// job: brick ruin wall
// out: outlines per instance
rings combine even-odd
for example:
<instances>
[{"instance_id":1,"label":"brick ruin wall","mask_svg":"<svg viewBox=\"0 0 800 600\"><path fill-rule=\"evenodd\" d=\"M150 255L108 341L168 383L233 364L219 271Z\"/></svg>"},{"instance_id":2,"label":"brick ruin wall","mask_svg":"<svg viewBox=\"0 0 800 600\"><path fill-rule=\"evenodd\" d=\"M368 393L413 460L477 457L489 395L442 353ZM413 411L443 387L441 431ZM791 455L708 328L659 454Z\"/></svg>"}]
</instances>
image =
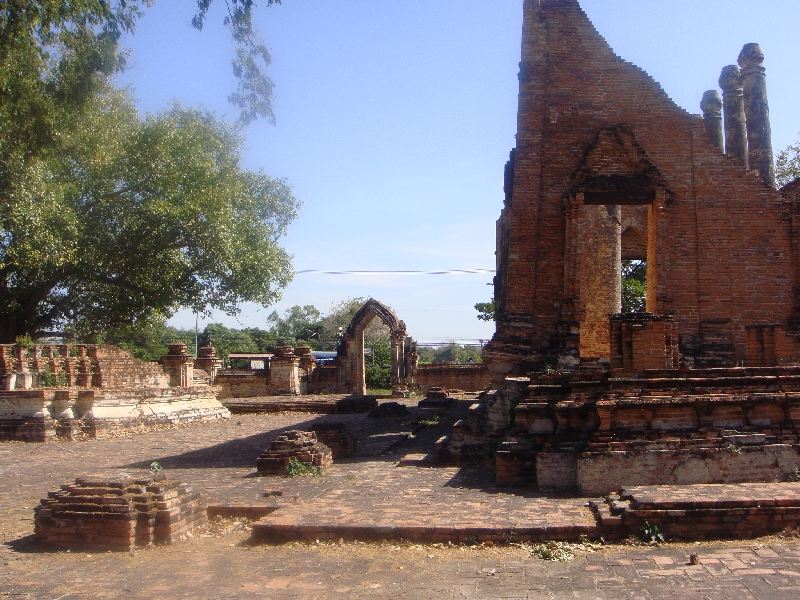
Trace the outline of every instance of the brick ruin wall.
<instances>
[{"instance_id":1,"label":"brick ruin wall","mask_svg":"<svg viewBox=\"0 0 800 600\"><path fill-rule=\"evenodd\" d=\"M681 354L695 358L700 366L731 365L741 361L781 363L800 359L794 328L798 260L795 209L738 160L717 150L708 136L702 118L680 109L656 82L642 70L616 56L574 0L530 0L525 2L517 144L508 168L506 204L498 224L497 333L488 348L488 361L497 364L498 375L519 373L554 354L580 353L577 335L589 277L596 271L581 262L581 252L588 251L579 233L591 208L586 195L591 191L578 176L583 166L595 182L641 182L642 189L627 190L631 198L652 191L652 198L640 196L648 212L645 231L636 228L638 239L625 241L629 255L642 250L642 233L648 248L648 311L658 314L673 314L678 327ZM748 346L748 326L770 326L777 332L766 336L767 349L759 349L753 333ZM571 182L572 191L565 192L565 182Z\"/></svg>"},{"instance_id":2,"label":"brick ruin wall","mask_svg":"<svg viewBox=\"0 0 800 600\"><path fill-rule=\"evenodd\" d=\"M3 344L0 348L0 375L4 384L0 394L0 439L41 442L53 437L73 438L77 435L104 437L120 431L143 425L189 423L230 417L229 413L216 398L216 390L205 381L193 380L191 358L183 352L165 356L172 364L145 363L135 358L127 351L113 346L84 345L37 346L30 348ZM184 381L187 385L174 385L175 381Z\"/></svg>"},{"instance_id":3,"label":"brick ruin wall","mask_svg":"<svg viewBox=\"0 0 800 600\"><path fill-rule=\"evenodd\" d=\"M464 365L430 364L424 364L417 367L416 376L416 383L424 394L433 387L440 387L449 390L461 390L469 392L484 391L491 383L491 376L484 364Z\"/></svg>"}]
</instances>

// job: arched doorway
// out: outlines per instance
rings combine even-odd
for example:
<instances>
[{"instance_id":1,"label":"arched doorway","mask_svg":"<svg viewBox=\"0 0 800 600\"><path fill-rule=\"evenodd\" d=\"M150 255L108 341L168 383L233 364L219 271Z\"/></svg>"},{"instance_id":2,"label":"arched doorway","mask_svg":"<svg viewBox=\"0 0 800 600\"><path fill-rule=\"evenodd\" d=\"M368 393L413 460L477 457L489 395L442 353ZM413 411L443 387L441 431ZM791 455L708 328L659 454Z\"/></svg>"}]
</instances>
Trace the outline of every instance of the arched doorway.
<instances>
[{"instance_id":1,"label":"arched doorway","mask_svg":"<svg viewBox=\"0 0 800 600\"><path fill-rule=\"evenodd\" d=\"M390 329L392 391L394 396L408 396L406 353L411 350L411 341L407 336L405 323L397 318L393 311L377 300L370 298L359 310L344 333L337 350L337 364L339 368L339 387L343 392L362 395L366 393L364 354L364 330L377 317Z\"/></svg>"}]
</instances>

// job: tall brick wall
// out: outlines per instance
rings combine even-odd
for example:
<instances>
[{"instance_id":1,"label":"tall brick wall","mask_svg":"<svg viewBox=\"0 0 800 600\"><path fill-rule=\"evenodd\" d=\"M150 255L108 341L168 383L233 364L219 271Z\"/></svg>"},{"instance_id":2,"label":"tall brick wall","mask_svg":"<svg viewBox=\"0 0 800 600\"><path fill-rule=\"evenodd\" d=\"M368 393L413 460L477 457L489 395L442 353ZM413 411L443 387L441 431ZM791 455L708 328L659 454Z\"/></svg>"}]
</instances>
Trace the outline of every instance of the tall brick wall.
<instances>
[{"instance_id":1,"label":"tall brick wall","mask_svg":"<svg viewBox=\"0 0 800 600\"><path fill-rule=\"evenodd\" d=\"M647 210L648 312L675 315L682 354L696 357L702 366L747 361L747 327L760 324L790 328L795 308L793 289L797 284L791 205L736 159L722 154L710 140L701 117L682 110L646 72L616 56L574 0L525 0L517 143L507 170L506 203L498 224L497 333L483 355L497 376L522 371L538 361L551 356L582 358L580 331L596 298L586 297L601 269L611 268L596 261L609 259L581 242L582 232L602 205L633 205ZM780 361L798 359L795 337L782 341ZM587 347L595 355L594 342Z\"/></svg>"},{"instance_id":2,"label":"tall brick wall","mask_svg":"<svg viewBox=\"0 0 800 600\"><path fill-rule=\"evenodd\" d=\"M416 380L421 389L425 391L432 387L441 387L447 389L457 389L472 392L485 390L491 384L491 377L484 364L464 365L426 364L417 366Z\"/></svg>"}]
</instances>

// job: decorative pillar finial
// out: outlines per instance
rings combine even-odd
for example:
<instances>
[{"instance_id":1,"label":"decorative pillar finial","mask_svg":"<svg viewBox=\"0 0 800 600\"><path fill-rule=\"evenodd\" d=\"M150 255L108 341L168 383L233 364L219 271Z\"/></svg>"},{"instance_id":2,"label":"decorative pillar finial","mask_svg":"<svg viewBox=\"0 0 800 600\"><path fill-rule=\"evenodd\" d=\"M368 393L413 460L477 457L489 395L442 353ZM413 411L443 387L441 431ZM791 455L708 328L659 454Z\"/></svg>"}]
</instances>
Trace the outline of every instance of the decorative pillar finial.
<instances>
[{"instance_id":1,"label":"decorative pillar finial","mask_svg":"<svg viewBox=\"0 0 800 600\"><path fill-rule=\"evenodd\" d=\"M745 45L738 58L738 63L741 68L741 79L743 88L744 108L746 116L746 128L747 134L749 167L758 173L763 180L771 187L775 187L775 177L766 84L765 68L763 67L764 55L758 44L751 43Z\"/></svg>"},{"instance_id":2,"label":"decorative pillar finial","mask_svg":"<svg viewBox=\"0 0 800 600\"><path fill-rule=\"evenodd\" d=\"M730 65L723 68L719 81L719 84L723 91L725 142L725 153L740 159L747 168L748 164L747 141L747 134L741 77L739 69L736 65Z\"/></svg>"},{"instance_id":3,"label":"decorative pillar finial","mask_svg":"<svg viewBox=\"0 0 800 600\"><path fill-rule=\"evenodd\" d=\"M722 112L723 104L717 91L715 90L709 90L704 93L700 106L702 111L706 130L713 144L722 152L724 152L724 140L723 133Z\"/></svg>"}]
</instances>

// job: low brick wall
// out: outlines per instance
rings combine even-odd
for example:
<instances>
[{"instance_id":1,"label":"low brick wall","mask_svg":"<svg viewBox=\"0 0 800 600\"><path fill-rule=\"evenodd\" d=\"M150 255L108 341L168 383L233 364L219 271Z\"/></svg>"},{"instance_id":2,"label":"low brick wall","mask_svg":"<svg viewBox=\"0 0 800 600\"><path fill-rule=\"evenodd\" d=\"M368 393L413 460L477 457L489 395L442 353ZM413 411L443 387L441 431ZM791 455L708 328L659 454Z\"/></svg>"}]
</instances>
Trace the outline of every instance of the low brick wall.
<instances>
[{"instance_id":1,"label":"low brick wall","mask_svg":"<svg viewBox=\"0 0 800 600\"><path fill-rule=\"evenodd\" d=\"M218 397L220 400L232 398L239 398L260 397L272 395L269 385L269 375L268 371L262 370L226 370L218 372L216 381L219 391Z\"/></svg>"},{"instance_id":2,"label":"low brick wall","mask_svg":"<svg viewBox=\"0 0 800 600\"><path fill-rule=\"evenodd\" d=\"M416 381L422 392L426 393L432 387L440 387L450 390L457 389L472 392L485 390L491 383L491 376L484 364L464 365L426 364L418 366L417 370Z\"/></svg>"},{"instance_id":3,"label":"low brick wall","mask_svg":"<svg viewBox=\"0 0 800 600\"><path fill-rule=\"evenodd\" d=\"M316 368L308 378L307 389L307 394L339 394L339 379L337 366L333 365L327 365L325 366Z\"/></svg>"},{"instance_id":4,"label":"low brick wall","mask_svg":"<svg viewBox=\"0 0 800 600\"><path fill-rule=\"evenodd\" d=\"M202 422L230 417L228 410L216 399L216 390L208 385L182 388L78 389L37 389L0 392L0 439L30 442L42 442L54 437L70 439L77 434L84 434L95 439L134 427L167 424Z\"/></svg>"}]
</instances>

